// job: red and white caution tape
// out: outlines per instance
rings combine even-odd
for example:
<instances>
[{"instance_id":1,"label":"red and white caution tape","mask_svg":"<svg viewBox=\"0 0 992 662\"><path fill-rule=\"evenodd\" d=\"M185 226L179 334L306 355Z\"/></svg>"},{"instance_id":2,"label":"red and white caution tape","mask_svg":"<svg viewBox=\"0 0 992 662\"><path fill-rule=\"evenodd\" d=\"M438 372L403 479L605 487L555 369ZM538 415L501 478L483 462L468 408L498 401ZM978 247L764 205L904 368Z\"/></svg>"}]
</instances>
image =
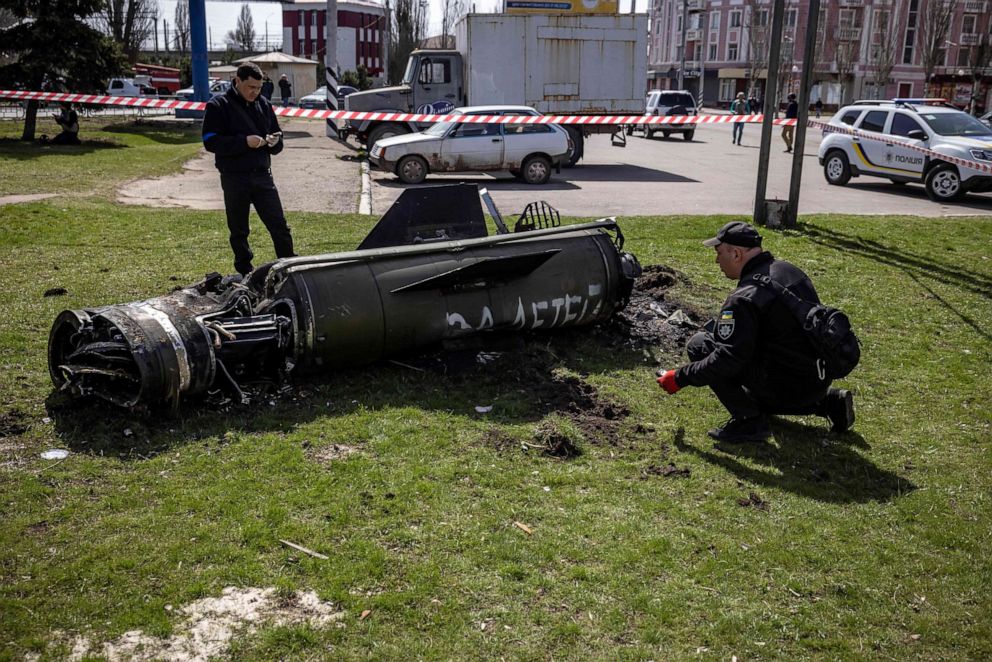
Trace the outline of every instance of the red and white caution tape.
<instances>
[{"instance_id":1,"label":"red and white caution tape","mask_svg":"<svg viewBox=\"0 0 992 662\"><path fill-rule=\"evenodd\" d=\"M313 119L328 119L431 123L442 122L471 123L587 125L667 125L743 123L760 123L764 119L762 114L740 115L649 116L645 115L573 115L563 116L549 115L531 116L509 115L497 116L475 115L447 115L312 109L274 107L275 114L282 117ZM83 104L164 109L203 110L207 104L200 102L133 97L0 90L0 99L23 101L67 102ZM992 173L992 165L948 155L929 149L897 140L892 136L862 131L809 119L806 126L828 133L832 132L849 134L861 140L878 141L887 143L900 142L905 148L929 157L986 173ZM773 119L773 124L783 126L796 126L797 119Z\"/></svg>"}]
</instances>

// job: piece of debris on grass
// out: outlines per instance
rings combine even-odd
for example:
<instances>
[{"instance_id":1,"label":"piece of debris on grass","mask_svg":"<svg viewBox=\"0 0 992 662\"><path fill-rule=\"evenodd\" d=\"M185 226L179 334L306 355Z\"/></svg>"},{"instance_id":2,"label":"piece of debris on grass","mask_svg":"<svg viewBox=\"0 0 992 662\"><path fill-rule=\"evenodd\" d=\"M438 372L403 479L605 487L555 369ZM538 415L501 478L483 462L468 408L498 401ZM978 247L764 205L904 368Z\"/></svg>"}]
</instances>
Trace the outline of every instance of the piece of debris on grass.
<instances>
[{"instance_id":1,"label":"piece of debris on grass","mask_svg":"<svg viewBox=\"0 0 992 662\"><path fill-rule=\"evenodd\" d=\"M528 535L533 535L533 530L528 526L516 520L513 524L518 528Z\"/></svg>"},{"instance_id":2,"label":"piece of debris on grass","mask_svg":"<svg viewBox=\"0 0 992 662\"><path fill-rule=\"evenodd\" d=\"M534 432L534 444L525 444L524 448L537 448L547 455L563 459L575 457L581 454L578 444L583 441L583 434L573 422L565 417L552 415L547 418L537 426Z\"/></svg>"},{"instance_id":3,"label":"piece of debris on grass","mask_svg":"<svg viewBox=\"0 0 992 662\"><path fill-rule=\"evenodd\" d=\"M327 556L298 544L283 539L279 539L279 542L286 546L290 547L313 557L320 559L327 560Z\"/></svg>"},{"instance_id":4,"label":"piece of debris on grass","mask_svg":"<svg viewBox=\"0 0 992 662\"><path fill-rule=\"evenodd\" d=\"M745 507L753 507L757 509L765 511L769 510L769 504L764 500L755 492L751 492L748 498L741 498L737 500L738 505Z\"/></svg>"},{"instance_id":5,"label":"piece of debris on grass","mask_svg":"<svg viewBox=\"0 0 992 662\"><path fill-rule=\"evenodd\" d=\"M372 612L372 610L368 609L362 611L359 617L359 620L364 620L368 617L369 617Z\"/></svg>"},{"instance_id":6,"label":"piece of debris on grass","mask_svg":"<svg viewBox=\"0 0 992 662\"><path fill-rule=\"evenodd\" d=\"M45 297L62 296L68 294L68 289L61 287L54 287L46 290L43 295Z\"/></svg>"},{"instance_id":7,"label":"piece of debris on grass","mask_svg":"<svg viewBox=\"0 0 992 662\"><path fill-rule=\"evenodd\" d=\"M688 477L692 474L689 468L677 468L674 463L670 463L664 466L650 465L643 471L647 475L659 475L665 477Z\"/></svg>"}]
</instances>

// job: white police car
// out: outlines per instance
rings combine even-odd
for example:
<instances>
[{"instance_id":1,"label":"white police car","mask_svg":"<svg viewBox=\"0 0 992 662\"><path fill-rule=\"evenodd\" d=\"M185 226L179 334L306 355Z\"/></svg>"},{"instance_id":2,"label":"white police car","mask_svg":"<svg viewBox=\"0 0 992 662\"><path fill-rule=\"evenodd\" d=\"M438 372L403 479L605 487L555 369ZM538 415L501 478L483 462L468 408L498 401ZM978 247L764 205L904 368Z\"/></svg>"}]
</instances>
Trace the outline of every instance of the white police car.
<instances>
[{"instance_id":1,"label":"white police car","mask_svg":"<svg viewBox=\"0 0 992 662\"><path fill-rule=\"evenodd\" d=\"M992 128L964 112L943 104L943 100L915 99L895 99L891 101L860 101L842 108L833 116L824 131L818 154L827 183L844 186L853 176L865 175L886 178L897 184L922 181L929 197L936 202L950 202L958 199L967 192L983 192L992 190L992 173L957 162L958 159L992 167ZM853 129L868 135L853 135L830 128ZM915 147L937 153L927 155Z\"/></svg>"}]
</instances>

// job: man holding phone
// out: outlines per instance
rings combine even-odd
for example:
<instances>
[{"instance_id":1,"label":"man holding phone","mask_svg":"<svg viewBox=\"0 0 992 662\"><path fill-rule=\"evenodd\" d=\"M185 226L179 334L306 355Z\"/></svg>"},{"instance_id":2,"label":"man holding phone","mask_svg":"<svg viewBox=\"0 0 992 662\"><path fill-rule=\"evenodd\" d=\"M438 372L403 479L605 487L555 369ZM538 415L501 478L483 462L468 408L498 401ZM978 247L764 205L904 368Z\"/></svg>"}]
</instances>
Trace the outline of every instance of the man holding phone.
<instances>
[{"instance_id":1,"label":"man holding phone","mask_svg":"<svg viewBox=\"0 0 992 662\"><path fill-rule=\"evenodd\" d=\"M254 207L271 236L277 257L291 257L295 255L290 229L286 222L278 192L271 174L271 156L280 153L283 148L282 134L271 104L261 94L263 74L255 63L246 63L239 66L232 85L225 94L216 96L207 103L202 128L204 148L215 154L215 164L220 173L235 270L244 276L251 272L253 255L248 243L250 206Z\"/></svg>"}]
</instances>

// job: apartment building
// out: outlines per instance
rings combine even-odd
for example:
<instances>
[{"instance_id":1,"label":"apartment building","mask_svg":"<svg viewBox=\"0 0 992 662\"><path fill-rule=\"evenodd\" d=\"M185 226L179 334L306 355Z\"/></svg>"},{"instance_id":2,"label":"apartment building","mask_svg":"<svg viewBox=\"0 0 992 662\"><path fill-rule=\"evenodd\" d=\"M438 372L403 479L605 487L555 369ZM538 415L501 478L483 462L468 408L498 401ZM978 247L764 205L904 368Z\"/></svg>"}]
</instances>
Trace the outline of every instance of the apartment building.
<instances>
[{"instance_id":1,"label":"apartment building","mask_svg":"<svg viewBox=\"0 0 992 662\"><path fill-rule=\"evenodd\" d=\"M383 59L385 44L385 30L386 22L384 6L371 0L340 0L337 4L338 25L337 36L337 60L340 71L357 70L358 65L364 65L373 77L382 76L385 66ZM283 30L283 51L290 54L323 62L326 49L326 2L288 0L283 2L282 16Z\"/></svg>"},{"instance_id":2,"label":"apartment building","mask_svg":"<svg viewBox=\"0 0 992 662\"><path fill-rule=\"evenodd\" d=\"M942 97L957 105L982 110L992 107L992 17L989 0L821 0L811 101L820 99L831 108L857 98ZM739 91L764 97L772 10L772 0L651 0L648 64L648 89L672 89L677 87L682 58L683 29L685 40L684 86L708 105L727 105ZM786 0L777 96L782 99L791 91L798 92L809 8L809 0Z\"/></svg>"}]
</instances>

